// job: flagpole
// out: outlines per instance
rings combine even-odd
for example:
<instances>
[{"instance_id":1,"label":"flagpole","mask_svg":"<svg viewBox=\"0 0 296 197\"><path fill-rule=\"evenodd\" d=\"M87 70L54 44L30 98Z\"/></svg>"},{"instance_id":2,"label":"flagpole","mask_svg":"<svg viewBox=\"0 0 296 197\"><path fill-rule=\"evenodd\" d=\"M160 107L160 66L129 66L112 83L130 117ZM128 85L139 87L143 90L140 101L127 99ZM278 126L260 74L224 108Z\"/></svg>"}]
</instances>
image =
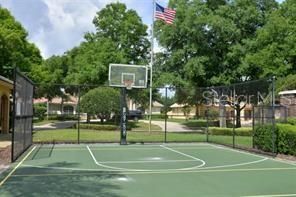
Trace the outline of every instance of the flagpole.
<instances>
[{"instance_id":1,"label":"flagpole","mask_svg":"<svg viewBox=\"0 0 296 197\"><path fill-rule=\"evenodd\" d=\"M149 133L151 133L151 128L152 112L152 81L153 70L154 58L154 27L155 11L155 0L153 0L153 11L152 18L151 35L151 53L150 70L150 91L149 108L150 113L149 120Z\"/></svg>"}]
</instances>

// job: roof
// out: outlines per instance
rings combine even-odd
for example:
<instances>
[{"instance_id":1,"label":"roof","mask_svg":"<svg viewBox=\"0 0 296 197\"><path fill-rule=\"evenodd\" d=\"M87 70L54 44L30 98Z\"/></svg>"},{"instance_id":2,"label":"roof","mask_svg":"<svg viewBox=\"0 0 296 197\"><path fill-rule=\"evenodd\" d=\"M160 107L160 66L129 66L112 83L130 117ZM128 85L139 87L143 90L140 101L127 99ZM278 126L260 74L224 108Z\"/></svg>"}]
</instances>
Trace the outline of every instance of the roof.
<instances>
[{"instance_id":1,"label":"roof","mask_svg":"<svg viewBox=\"0 0 296 197\"><path fill-rule=\"evenodd\" d=\"M154 106L152 107L162 107L164 106L160 103L156 101L154 101L152 105Z\"/></svg>"},{"instance_id":2,"label":"roof","mask_svg":"<svg viewBox=\"0 0 296 197\"><path fill-rule=\"evenodd\" d=\"M296 90L286 90L288 91L283 91L279 92L279 95L294 94L296 94Z\"/></svg>"},{"instance_id":3,"label":"roof","mask_svg":"<svg viewBox=\"0 0 296 197\"><path fill-rule=\"evenodd\" d=\"M186 106L186 104L181 104L175 103L169 107L174 108L178 108Z\"/></svg>"},{"instance_id":4,"label":"roof","mask_svg":"<svg viewBox=\"0 0 296 197\"><path fill-rule=\"evenodd\" d=\"M0 75L0 84L1 84L10 88L11 89L13 89L13 81L10 80Z\"/></svg>"},{"instance_id":5,"label":"roof","mask_svg":"<svg viewBox=\"0 0 296 197\"><path fill-rule=\"evenodd\" d=\"M69 104L76 105L78 102L78 98L73 96L68 96L68 98L64 100L63 104ZM49 103L56 104L61 104L62 100L61 97L55 97L49 101ZM45 103L49 100L47 98L41 97L43 98L34 99L34 103Z\"/></svg>"}]
</instances>

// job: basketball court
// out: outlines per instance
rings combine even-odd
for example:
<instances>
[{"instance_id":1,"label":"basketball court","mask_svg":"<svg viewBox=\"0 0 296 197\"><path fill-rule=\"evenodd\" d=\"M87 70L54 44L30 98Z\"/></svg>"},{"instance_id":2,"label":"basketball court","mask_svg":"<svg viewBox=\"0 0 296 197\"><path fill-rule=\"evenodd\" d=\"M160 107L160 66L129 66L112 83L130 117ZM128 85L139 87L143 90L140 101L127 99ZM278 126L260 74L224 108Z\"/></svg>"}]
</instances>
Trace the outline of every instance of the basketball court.
<instances>
[{"instance_id":1,"label":"basketball court","mask_svg":"<svg viewBox=\"0 0 296 197\"><path fill-rule=\"evenodd\" d=\"M186 196L296 196L295 178L296 174L296 164L259 155L207 143L197 143L193 144L161 144L120 146L115 144L98 145L92 144L70 145L42 145L34 146L23 155L15 165L1 177L0 190L2 196L110 196L114 197L127 196Z\"/></svg>"}]
</instances>

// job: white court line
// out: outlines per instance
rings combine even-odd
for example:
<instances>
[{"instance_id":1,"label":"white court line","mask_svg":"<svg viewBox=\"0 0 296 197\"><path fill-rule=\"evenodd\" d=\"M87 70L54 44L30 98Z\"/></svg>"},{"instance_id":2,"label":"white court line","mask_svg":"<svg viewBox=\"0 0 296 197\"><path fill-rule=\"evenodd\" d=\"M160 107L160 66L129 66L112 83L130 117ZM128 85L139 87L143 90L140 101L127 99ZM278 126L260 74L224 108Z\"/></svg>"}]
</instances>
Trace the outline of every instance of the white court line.
<instances>
[{"instance_id":1,"label":"white court line","mask_svg":"<svg viewBox=\"0 0 296 197\"><path fill-rule=\"evenodd\" d=\"M182 168L182 170L191 170L202 167L207 164L206 163L204 160L203 160L196 157L194 157L191 155L186 154L181 152L165 146L163 145L161 145L159 146L170 151L177 153L186 157L188 157L197 161L201 162L201 164L197 166L195 166L188 168Z\"/></svg>"},{"instance_id":2,"label":"white court line","mask_svg":"<svg viewBox=\"0 0 296 197\"><path fill-rule=\"evenodd\" d=\"M261 158L267 158L267 157L259 155L252 153L251 153L244 151L236 149L231 148L226 146L220 145L208 144L210 145L217 148L218 149L222 149L231 151L244 154L253 156Z\"/></svg>"},{"instance_id":3,"label":"white court line","mask_svg":"<svg viewBox=\"0 0 296 197\"><path fill-rule=\"evenodd\" d=\"M0 188L8 179L17 169L28 157L35 149L36 147L35 145L28 154L27 152L27 155L17 164L19 165L16 165L14 169L0 182Z\"/></svg>"},{"instance_id":4,"label":"white court line","mask_svg":"<svg viewBox=\"0 0 296 197\"><path fill-rule=\"evenodd\" d=\"M48 167L44 166L32 165L25 164L21 166L30 167L45 169L65 170L80 171L113 171L115 170L98 169L94 169L76 168L56 167ZM221 168L232 167L248 165L256 163L262 162L268 159L269 158L266 158L258 160L255 161L242 163L225 165L215 166L206 167L198 168L197 170L203 171L204 170ZM173 169L169 170L159 170L155 169L157 170L146 170L142 172L162 172L173 171L171 172L178 171L183 171L185 172L190 171L190 169L189 170L186 171L186 170ZM126 169L123 171L133 171L133 169ZM285 169L295 169L293 168L282 168ZM232 170L230 169L224 169L227 170ZM273 168L269 168L267 169L271 169ZM116 170L114 171L118 171L120 170ZM195 170L193 169L191 169L191 170ZM141 172L143 171L138 171ZM191 161L193 161L192 159ZM196 161L195 159L194 161ZM235 168L234 170L236 170ZM251 168L250 170L252 170Z\"/></svg>"},{"instance_id":5,"label":"white court line","mask_svg":"<svg viewBox=\"0 0 296 197\"><path fill-rule=\"evenodd\" d=\"M132 169L119 168L106 165L102 164L99 163L96 159L89 147L90 146L86 146L92 158L96 165L97 165L101 167L107 168L112 170L121 171L121 170L128 171L148 171L148 170Z\"/></svg>"},{"instance_id":6,"label":"white court line","mask_svg":"<svg viewBox=\"0 0 296 197\"><path fill-rule=\"evenodd\" d=\"M99 163L104 164L123 164L127 163L125 164L134 163L168 163L175 162L173 163L178 162L194 162L197 160L144 160L140 161L139 160L135 161L104 161Z\"/></svg>"},{"instance_id":7,"label":"white court line","mask_svg":"<svg viewBox=\"0 0 296 197\"><path fill-rule=\"evenodd\" d=\"M191 168L187 168L185 169L190 169L199 168L205 165L207 163L203 160L190 155L184 153L173 149L165 146L163 145L161 145L159 146L163 148L171 151L182 155L193 159L202 163L202 164Z\"/></svg>"},{"instance_id":8,"label":"white court line","mask_svg":"<svg viewBox=\"0 0 296 197\"><path fill-rule=\"evenodd\" d=\"M152 170L134 169L118 168L110 166L105 165L101 164L105 162L98 162L89 147L87 145L87 148L92 158L96 165L103 167L108 169L91 169L75 168L55 167L49 167L30 165L23 165L23 166L39 168L50 169L63 170L84 171L125 171L146 172L166 172L183 171L187 170L187 171L196 169L196 167L188 168L175 169L161 170ZM224 165L216 166L202 167L198 169L202 170L200 171L210 169L224 168L231 167L248 165L261 162L268 160L269 159L265 157L257 156L262 158L262 159L254 161L241 163L235 164ZM177 151L180 155L180 153L185 156L188 156L196 161L199 158L192 158L193 156ZM164 147L174 152L176 152L176 150L166 147ZM133 161L127 161L124 163L133 163ZM254 154L243 152L242 153L252 155ZM161 162L166 162L166 160L161 160L163 161L158 161ZM213 144L212 146L217 148L218 147ZM118 163L123 163L120 161L118 161ZM149 161L145 161L146 164L146 162L151 162ZM236 152L237 152L236 150L232 150ZM192 160L187 160L190 161L194 161ZM222 148L223 147L219 147L218 148ZM233 149L228 149L231 150ZM242 151L238 151L239 152L240 152ZM256 156L258 155L253 155ZM155 162L157 161L152 161ZM225 169L228 170L230 169Z\"/></svg>"},{"instance_id":9,"label":"white court line","mask_svg":"<svg viewBox=\"0 0 296 197\"><path fill-rule=\"evenodd\" d=\"M223 146L224 145L218 145L210 144L210 145L221 149L228 150L235 152L242 153L248 155L250 155L263 158L268 158L270 160L282 163L288 164L294 166L296 166L296 163L290 162L286 160L274 159L276 158L262 156L252 153L251 153L244 151L231 148Z\"/></svg>"},{"instance_id":10,"label":"white court line","mask_svg":"<svg viewBox=\"0 0 296 197\"><path fill-rule=\"evenodd\" d=\"M247 196L240 196L243 197L285 197L296 196L296 194L279 194L275 195L261 195Z\"/></svg>"},{"instance_id":11,"label":"white court line","mask_svg":"<svg viewBox=\"0 0 296 197\"><path fill-rule=\"evenodd\" d=\"M129 171L125 172L119 171L114 171L102 169L103 170L95 169L94 169L72 168L74 169L71 171L81 171L77 174L74 174L75 175L82 175L84 174L80 172L83 171L87 171L85 172L93 171L93 173L85 173L85 175L88 175L97 174L101 172L109 172L110 174L114 173L127 175L131 175L136 174L134 175L141 174L170 174L189 173L205 173L226 172L246 172L267 171L274 171L291 170L296 171L296 168L257 168L237 169L224 169L204 170L200 169L185 171L177 171L179 170L173 171L143 171L139 172L133 171L135 172ZM51 176L60 175L64 176L69 175L74 175L72 174L62 173L44 173L40 174L30 174L24 175L26 174L18 175L12 175L12 177L18 177L43 176L47 176L53 175ZM39 168L44 169L65 170L58 167L45 167L39 166L21 165L24 166Z\"/></svg>"},{"instance_id":12,"label":"white court line","mask_svg":"<svg viewBox=\"0 0 296 197\"><path fill-rule=\"evenodd\" d=\"M262 159L250 162L248 162L237 164L222 165L218 166L214 166L199 168L202 169L212 169L221 168L230 167L234 167L246 165L258 163L268 160L268 158L264 158Z\"/></svg>"},{"instance_id":13,"label":"white court line","mask_svg":"<svg viewBox=\"0 0 296 197\"><path fill-rule=\"evenodd\" d=\"M122 168L116 167L105 165L97 161L94 155L89 147L90 146L86 146L92 158L96 165L106 168L118 171L128 171L145 172L149 172L154 171L156 170L140 169L136 169ZM171 169L161 170L164 171L168 171L185 170L190 170L195 169L201 167L205 165L205 162L203 160L196 158L192 156L187 155L188 158L189 157L193 159L202 163L201 165L195 166L188 168L183 168ZM181 152L178 153L181 154ZM184 154L186 155L187 154L183 153Z\"/></svg>"}]
</instances>

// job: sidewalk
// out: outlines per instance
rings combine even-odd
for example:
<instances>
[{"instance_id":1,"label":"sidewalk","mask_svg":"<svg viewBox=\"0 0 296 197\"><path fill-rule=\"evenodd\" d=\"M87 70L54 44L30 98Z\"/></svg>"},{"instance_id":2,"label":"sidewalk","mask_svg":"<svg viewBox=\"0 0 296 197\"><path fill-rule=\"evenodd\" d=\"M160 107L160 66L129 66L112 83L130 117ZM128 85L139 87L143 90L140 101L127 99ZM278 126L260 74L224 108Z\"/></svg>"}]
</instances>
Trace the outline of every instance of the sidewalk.
<instances>
[{"instance_id":1,"label":"sidewalk","mask_svg":"<svg viewBox=\"0 0 296 197\"><path fill-rule=\"evenodd\" d=\"M170 132L195 132L193 131L198 132L203 132L200 130L193 129L179 123L175 122L171 122L167 121L167 131ZM162 131L165 131L165 122L164 120L162 121L151 121L151 123L160 127L161 127ZM149 123L149 120L139 120L142 122Z\"/></svg>"}]
</instances>

